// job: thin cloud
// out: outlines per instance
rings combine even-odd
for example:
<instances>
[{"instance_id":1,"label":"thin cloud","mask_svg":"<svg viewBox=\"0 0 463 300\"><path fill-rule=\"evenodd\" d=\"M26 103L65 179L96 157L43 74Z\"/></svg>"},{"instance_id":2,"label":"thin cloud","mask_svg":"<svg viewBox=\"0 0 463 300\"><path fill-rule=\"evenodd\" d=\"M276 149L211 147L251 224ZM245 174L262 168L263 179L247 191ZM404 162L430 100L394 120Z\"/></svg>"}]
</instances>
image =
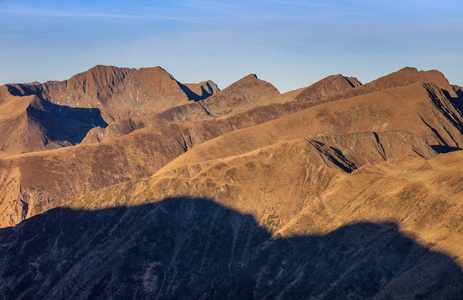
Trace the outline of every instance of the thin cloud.
<instances>
[{"instance_id":1,"label":"thin cloud","mask_svg":"<svg viewBox=\"0 0 463 300\"><path fill-rule=\"evenodd\" d=\"M53 11L47 11L24 9L18 10L20 9L0 9L0 14L4 14L24 16L25 15L31 16L52 17L60 17L83 18L105 18L128 19L141 19L143 16L131 15L116 14L100 13L93 13L75 12Z\"/></svg>"},{"instance_id":2,"label":"thin cloud","mask_svg":"<svg viewBox=\"0 0 463 300\"><path fill-rule=\"evenodd\" d=\"M242 6L241 5L226 3L208 0L186 0L181 3L184 6L196 9L205 10L221 11L224 12L232 10L236 10L242 8Z\"/></svg>"},{"instance_id":3,"label":"thin cloud","mask_svg":"<svg viewBox=\"0 0 463 300\"><path fill-rule=\"evenodd\" d=\"M185 16L174 16L154 14L147 13L138 15L128 14L95 13L78 12L60 11L49 11L30 9L0 9L0 15L25 16L47 17L50 18L100 18L117 19L140 20L159 20L179 22L192 23L201 23L205 22L202 18L198 17Z\"/></svg>"}]
</instances>

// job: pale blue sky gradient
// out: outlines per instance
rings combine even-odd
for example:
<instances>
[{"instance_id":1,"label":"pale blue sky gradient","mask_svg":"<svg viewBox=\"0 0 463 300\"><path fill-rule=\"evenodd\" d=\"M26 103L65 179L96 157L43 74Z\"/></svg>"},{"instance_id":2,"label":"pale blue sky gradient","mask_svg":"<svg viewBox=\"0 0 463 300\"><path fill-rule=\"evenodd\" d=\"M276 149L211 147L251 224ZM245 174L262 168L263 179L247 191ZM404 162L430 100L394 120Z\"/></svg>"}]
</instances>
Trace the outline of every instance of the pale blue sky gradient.
<instances>
[{"instance_id":1,"label":"pale blue sky gradient","mask_svg":"<svg viewBox=\"0 0 463 300\"><path fill-rule=\"evenodd\" d=\"M0 0L0 83L63 80L99 64L141 68L161 65L178 80L185 83L211 79L223 88L249 73L256 73L259 78L271 82L282 92L306 86L328 75L340 73L347 76L355 76L364 83L407 66L413 66L419 69L437 69L443 72L451 83L463 85L463 15L463 2L459 0L427 1L364 1L360 0L340 1L300 1L296 0L236 1L191 0L169 1L56 1L48 0L20 1Z\"/></svg>"}]
</instances>

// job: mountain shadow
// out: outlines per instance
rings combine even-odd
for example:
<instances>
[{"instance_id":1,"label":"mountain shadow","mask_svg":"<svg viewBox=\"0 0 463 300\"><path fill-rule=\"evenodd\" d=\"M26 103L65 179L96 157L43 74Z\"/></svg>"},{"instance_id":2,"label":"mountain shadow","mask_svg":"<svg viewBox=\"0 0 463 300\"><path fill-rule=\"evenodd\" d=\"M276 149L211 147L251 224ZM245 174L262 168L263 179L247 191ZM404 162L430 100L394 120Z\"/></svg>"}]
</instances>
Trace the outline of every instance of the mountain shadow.
<instances>
[{"instance_id":1,"label":"mountain shadow","mask_svg":"<svg viewBox=\"0 0 463 300\"><path fill-rule=\"evenodd\" d=\"M461 148L448 146L444 145L434 145L430 147L438 153L447 153L455 151L459 151L462 150Z\"/></svg>"},{"instance_id":2,"label":"mountain shadow","mask_svg":"<svg viewBox=\"0 0 463 300\"><path fill-rule=\"evenodd\" d=\"M193 100L195 102L203 100L213 95L213 92L209 91L207 91L202 85L200 88L200 92L202 93L196 93L192 90L186 85L181 83L177 80L176 82L182 90L187 96L189 100ZM204 83L209 87L207 88L211 88L210 84L208 83Z\"/></svg>"},{"instance_id":3,"label":"mountain shadow","mask_svg":"<svg viewBox=\"0 0 463 300\"><path fill-rule=\"evenodd\" d=\"M252 216L236 212L207 199L171 198L160 202L132 207L121 207L90 211L57 208L31 218L16 226L0 230L0 298L69 299L77 298L100 299L114 298L187 299L317 298L326 299L389 299L398 297L424 299L458 299L463 293L463 272L451 258L422 246L402 234L395 223L360 223L342 227L324 236L306 236L286 238L272 238L271 234L257 224Z\"/></svg>"},{"instance_id":4,"label":"mountain shadow","mask_svg":"<svg viewBox=\"0 0 463 300\"><path fill-rule=\"evenodd\" d=\"M80 143L91 129L98 126L104 128L109 125L104 121L98 108L80 108L58 105L46 100L40 99L27 108L27 114L31 119L36 121L45 132L46 136L49 141L67 141L74 145Z\"/></svg>"}]
</instances>

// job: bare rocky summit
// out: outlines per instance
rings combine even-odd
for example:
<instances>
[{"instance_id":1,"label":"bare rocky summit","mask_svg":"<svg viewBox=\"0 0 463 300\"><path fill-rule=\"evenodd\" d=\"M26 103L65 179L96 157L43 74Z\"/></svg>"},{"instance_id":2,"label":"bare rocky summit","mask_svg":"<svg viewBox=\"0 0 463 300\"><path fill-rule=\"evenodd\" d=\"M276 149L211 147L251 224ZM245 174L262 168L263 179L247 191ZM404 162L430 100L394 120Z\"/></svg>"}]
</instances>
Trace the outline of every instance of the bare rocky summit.
<instances>
[{"instance_id":1,"label":"bare rocky summit","mask_svg":"<svg viewBox=\"0 0 463 300\"><path fill-rule=\"evenodd\" d=\"M198 94L193 91L186 85L182 84L161 67L136 69L120 68L100 65L64 81L50 81L43 84L38 83L26 84L8 84L1 87L0 96L0 112L4 116L0 123L0 128L3 123L5 128L0 136L0 156L6 156L36 151L46 150L80 144L92 128L103 128L118 120L124 120L146 115L155 112L160 112L175 106L205 99L218 91L218 87L211 81L190 85ZM16 140L15 136L24 136ZM10 113L14 108L15 114Z\"/></svg>"}]
</instances>

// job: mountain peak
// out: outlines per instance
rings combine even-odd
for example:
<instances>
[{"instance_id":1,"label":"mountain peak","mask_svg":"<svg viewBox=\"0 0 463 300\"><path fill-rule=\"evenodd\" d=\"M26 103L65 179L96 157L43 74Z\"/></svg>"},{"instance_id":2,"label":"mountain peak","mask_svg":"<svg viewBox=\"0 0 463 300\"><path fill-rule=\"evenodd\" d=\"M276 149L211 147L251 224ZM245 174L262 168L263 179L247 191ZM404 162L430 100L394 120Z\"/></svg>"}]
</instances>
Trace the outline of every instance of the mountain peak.
<instances>
[{"instance_id":1,"label":"mountain peak","mask_svg":"<svg viewBox=\"0 0 463 300\"><path fill-rule=\"evenodd\" d=\"M299 101L318 101L323 99L327 99L348 91L362 84L354 77L346 77L341 74L337 74L326 77L304 89L297 95L295 99Z\"/></svg>"},{"instance_id":2,"label":"mountain peak","mask_svg":"<svg viewBox=\"0 0 463 300\"><path fill-rule=\"evenodd\" d=\"M250 74L246 76L233 83L223 90L224 93L229 92L237 92L241 93L246 92L247 94L249 88L252 88L254 94L260 92L267 95L272 94L276 96L280 94L276 88L270 83L260 79L259 80L256 74Z\"/></svg>"},{"instance_id":3,"label":"mountain peak","mask_svg":"<svg viewBox=\"0 0 463 300\"><path fill-rule=\"evenodd\" d=\"M257 76L257 75L252 73L248 75L243 77L231 85L238 83L245 82L252 82L261 81Z\"/></svg>"},{"instance_id":4,"label":"mountain peak","mask_svg":"<svg viewBox=\"0 0 463 300\"><path fill-rule=\"evenodd\" d=\"M418 69L414 67L407 66L403 68L396 72L403 72L414 73L418 73Z\"/></svg>"},{"instance_id":5,"label":"mountain peak","mask_svg":"<svg viewBox=\"0 0 463 300\"><path fill-rule=\"evenodd\" d=\"M397 71L387 75L379 78L369 83L370 88L375 88L373 89L380 90L395 87L399 87L408 85L416 83L432 83L436 84L439 88L444 90L448 92L452 97L456 97L455 92L445 76L440 71L436 70L418 71L417 68L407 66Z\"/></svg>"}]
</instances>

